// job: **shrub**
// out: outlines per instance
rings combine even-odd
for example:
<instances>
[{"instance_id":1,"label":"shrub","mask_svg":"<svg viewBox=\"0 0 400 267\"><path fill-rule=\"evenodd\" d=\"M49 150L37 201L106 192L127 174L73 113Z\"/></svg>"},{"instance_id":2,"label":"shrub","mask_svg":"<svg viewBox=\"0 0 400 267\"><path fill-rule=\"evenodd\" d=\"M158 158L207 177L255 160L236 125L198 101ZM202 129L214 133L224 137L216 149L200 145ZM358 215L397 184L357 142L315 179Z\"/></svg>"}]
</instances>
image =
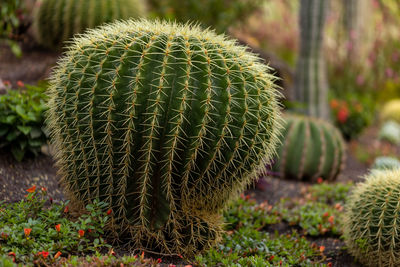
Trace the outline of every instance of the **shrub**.
<instances>
[{"instance_id":1,"label":"shrub","mask_svg":"<svg viewBox=\"0 0 400 267\"><path fill-rule=\"evenodd\" d=\"M211 246L219 236L220 210L250 182L262 172L266 163L272 156L277 139L279 122L279 111L273 77L266 66L259 63L257 58L235 43L213 33L192 26L142 20L115 23L90 32L75 40L66 56L60 62L53 76L50 89L49 118L63 182L70 197L77 206L83 206L97 198L110 204L113 211L113 219L109 227L117 237L129 239L135 247L165 253L193 254Z\"/></svg>"},{"instance_id":2,"label":"shrub","mask_svg":"<svg viewBox=\"0 0 400 267\"><path fill-rule=\"evenodd\" d=\"M40 151L42 145L46 143L47 139L46 132L44 128L44 112L46 109L46 97L44 93L45 87L41 86L24 85L20 83L21 87L26 86L26 91L19 87L19 90L13 90L9 89L6 94L0 96L0 147L10 149L13 155L18 161L22 160L27 152L37 155Z\"/></svg>"},{"instance_id":3,"label":"shrub","mask_svg":"<svg viewBox=\"0 0 400 267\"><path fill-rule=\"evenodd\" d=\"M137 18L145 15L144 3L143 0L43 0L35 11L34 22L35 33L37 41L41 44L48 47L59 48L75 34L84 32L88 28L93 28L102 24L110 22L119 19Z\"/></svg>"},{"instance_id":4,"label":"shrub","mask_svg":"<svg viewBox=\"0 0 400 267\"><path fill-rule=\"evenodd\" d=\"M344 164L345 152L345 144L339 131L333 126L321 120L303 116L289 115L285 117L284 130L282 131L281 144L277 150L278 156L272 167L273 172L277 173L282 178L316 182L319 177L325 180L334 180L340 172Z\"/></svg>"},{"instance_id":5,"label":"shrub","mask_svg":"<svg viewBox=\"0 0 400 267\"><path fill-rule=\"evenodd\" d=\"M400 144L400 124L394 121L388 121L386 122L385 122L379 132L379 139L385 140L393 144Z\"/></svg>"},{"instance_id":6,"label":"shrub","mask_svg":"<svg viewBox=\"0 0 400 267\"><path fill-rule=\"evenodd\" d=\"M400 259L398 256L400 252L399 238L400 224L398 223L400 191L400 169L395 170L379 171L371 172L366 178L365 182L358 185L353 191L347 205L344 232L345 241L351 254L362 263L368 266L400 266Z\"/></svg>"}]
</instances>

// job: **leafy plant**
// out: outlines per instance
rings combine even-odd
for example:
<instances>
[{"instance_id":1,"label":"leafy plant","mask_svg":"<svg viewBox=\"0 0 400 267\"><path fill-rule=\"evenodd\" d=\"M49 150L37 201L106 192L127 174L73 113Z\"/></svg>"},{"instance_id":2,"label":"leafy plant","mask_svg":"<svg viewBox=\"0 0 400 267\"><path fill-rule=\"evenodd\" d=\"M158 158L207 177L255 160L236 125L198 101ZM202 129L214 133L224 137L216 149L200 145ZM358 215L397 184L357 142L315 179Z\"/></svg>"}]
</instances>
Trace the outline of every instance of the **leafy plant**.
<instances>
[{"instance_id":1,"label":"leafy plant","mask_svg":"<svg viewBox=\"0 0 400 267\"><path fill-rule=\"evenodd\" d=\"M31 263L41 261L48 263L55 263L61 255L66 256L70 254L81 255L84 253L90 253L97 252L109 247L103 238L103 229L108 220L108 215L103 211L108 205L102 202L95 202L86 206L86 213L74 220L69 217L69 203L61 203L57 204L53 203L48 204L49 199L45 188L37 188L34 186L27 190L28 192L27 197L18 203L6 204L0 204L0 250L1 254L8 255L16 262Z\"/></svg>"},{"instance_id":2,"label":"leafy plant","mask_svg":"<svg viewBox=\"0 0 400 267\"><path fill-rule=\"evenodd\" d=\"M348 182L346 183L336 183L332 184L328 183L322 183L313 185L308 189L307 193L307 197L311 200L315 202L319 202L328 204L333 205L340 204L344 204L351 189L354 185L353 182Z\"/></svg>"},{"instance_id":3,"label":"leafy plant","mask_svg":"<svg viewBox=\"0 0 400 267\"><path fill-rule=\"evenodd\" d=\"M24 85L19 81L20 87L18 90L12 90L10 87L5 95L0 95L0 146L6 149L10 149L14 157L19 161L23 159L27 152L33 153L35 156L39 153L42 145L46 143L47 137L44 127L44 112L47 108L46 105L45 86L39 85L40 86Z\"/></svg>"},{"instance_id":4,"label":"leafy plant","mask_svg":"<svg viewBox=\"0 0 400 267\"><path fill-rule=\"evenodd\" d=\"M258 58L234 42L214 33L195 26L145 20L113 23L89 32L74 41L54 72L49 92L49 119L59 166L67 192L74 204L82 207L97 198L111 205L114 223L108 226L116 238L129 239L135 248L170 254L190 255L207 249L218 240L220 229L220 213L230 200L265 169L265 162L271 158L278 140L280 113L274 82L275 78L268 67L258 62Z\"/></svg>"}]
</instances>

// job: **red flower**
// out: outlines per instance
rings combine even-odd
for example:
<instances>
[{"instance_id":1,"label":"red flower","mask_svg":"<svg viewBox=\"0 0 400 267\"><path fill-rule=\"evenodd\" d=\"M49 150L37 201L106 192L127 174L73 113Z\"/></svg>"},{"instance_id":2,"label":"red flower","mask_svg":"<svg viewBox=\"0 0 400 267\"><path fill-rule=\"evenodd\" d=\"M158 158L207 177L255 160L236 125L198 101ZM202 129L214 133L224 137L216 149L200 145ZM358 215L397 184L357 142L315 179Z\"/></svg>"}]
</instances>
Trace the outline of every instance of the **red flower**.
<instances>
[{"instance_id":1,"label":"red flower","mask_svg":"<svg viewBox=\"0 0 400 267\"><path fill-rule=\"evenodd\" d=\"M177 266L173 264L169 264L168 267L175 267Z\"/></svg>"},{"instance_id":2,"label":"red flower","mask_svg":"<svg viewBox=\"0 0 400 267\"><path fill-rule=\"evenodd\" d=\"M324 252L325 248L325 246L321 246L320 245L319 250L321 253Z\"/></svg>"},{"instance_id":3,"label":"red flower","mask_svg":"<svg viewBox=\"0 0 400 267\"><path fill-rule=\"evenodd\" d=\"M57 232L60 232L61 230L61 224L57 224L56 226L55 224L55 228Z\"/></svg>"},{"instance_id":4,"label":"red flower","mask_svg":"<svg viewBox=\"0 0 400 267\"><path fill-rule=\"evenodd\" d=\"M329 216L329 212L325 212L323 215L323 217L328 217Z\"/></svg>"},{"instance_id":5,"label":"red flower","mask_svg":"<svg viewBox=\"0 0 400 267\"><path fill-rule=\"evenodd\" d=\"M322 177L318 177L317 180L318 185L319 184L323 183L323 178Z\"/></svg>"},{"instance_id":6,"label":"red flower","mask_svg":"<svg viewBox=\"0 0 400 267\"><path fill-rule=\"evenodd\" d=\"M112 209L110 209L107 211L107 215L110 215L112 213Z\"/></svg>"},{"instance_id":7,"label":"red flower","mask_svg":"<svg viewBox=\"0 0 400 267\"><path fill-rule=\"evenodd\" d=\"M26 190L26 191L30 193L34 193L36 189L36 186L35 185L33 186Z\"/></svg>"},{"instance_id":8,"label":"red flower","mask_svg":"<svg viewBox=\"0 0 400 267\"><path fill-rule=\"evenodd\" d=\"M41 189L43 192L47 192L47 189L45 187L41 187Z\"/></svg>"},{"instance_id":9,"label":"red flower","mask_svg":"<svg viewBox=\"0 0 400 267\"><path fill-rule=\"evenodd\" d=\"M269 261L272 261L274 259L274 255L272 255L269 257Z\"/></svg>"},{"instance_id":10,"label":"red flower","mask_svg":"<svg viewBox=\"0 0 400 267\"><path fill-rule=\"evenodd\" d=\"M349 114L349 112L347 108L346 107L342 107L341 110L340 108L337 114L337 120L341 123L345 123L347 121Z\"/></svg>"},{"instance_id":11,"label":"red flower","mask_svg":"<svg viewBox=\"0 0 400 267\"><path fill-rule=\"evenodd\" d=\"M30 234L32 229L30 228L24 228L24 233L27 238Z\"/></svg>"},{"instance_id":12,"label":"red flower","mask_svg":"<svg viewBox=\"0 0 400 267\"><path fill-rule=\"evenodd\" d=\"M16 254L14 252L10 252L9 251L8 256L11 256L16 257Z\"/></svg>"},{"instance_id":13,"label":"red flower","mask_svg":"<svg viewBox=\"0 0 400 267\"><path fill-rule=\"evenodd\" d=\"M158 258L157 261L157 263L161 263L162 262L161 258Z\"/></svg>"},{"instance_id":14,"label":"red flower","mask_svg":"<svg viewBox=\"0 0 400 267\"><path fill-rule=\"evenodd\" d=\"M327 267L332 267L332 263L330 261L327 265Z\"/></svg>"},{"instance_id":15,"label":"red flower","mask_svg":"<svg viewBox=\"0 0 400 267\"><path fill-rule=\"evenodd\" d=\"M21 81L17 81L17 86L20 87L24 87L25 86L23 82Z\"/></svg>"},{"instance_id":16,"label":"red flower","mask_svg":"<svg viewBox=\"0 0 400 267\"><path fill-rule=\"evenodd\" d=\"M40 256L40 255L44 257L42 258L47 258L49 254L49 252L45 251L40 251L42 252L38 252L37 255Z\"/></svg>"},{"instance_id":17,"label":"red flower","mask_svg":"<svg viewBox=\"0 0 400 267\"><path fill-rule=\"evenodd\" d=\"M85 233L85 231L83 230L79 230L78 233L79 233L79 237L83 237Z\"/></svg>"},{"instance_id":18,"label":"red flower","mask_svg":"<svg viewBox=\"0 0 400 267\"><path fill-rule=\"evenodd\" d=\"M55 254L54 259L56 259L61 256L62 253L59 251Z\"/></svg>"},{"instance_id":19,"label":"red flower","mask_svg":"<svg viewBox=\"0 0 400 267\"><path fill-rule=\"evenodd\" d=\"M3 83L5 86L10 86L11 84L9 80L4 80Z\"/></svg>"},{"instance_id":20,"label":"red flower","mask_svg":"<svg viewBox=\"0 0 400 267\"><path fill-rule=\"evenodd\" d=\"M69 209L69 207L67 205L64 210L64 213L68 213Z\"/></svg>"}]
</instances>

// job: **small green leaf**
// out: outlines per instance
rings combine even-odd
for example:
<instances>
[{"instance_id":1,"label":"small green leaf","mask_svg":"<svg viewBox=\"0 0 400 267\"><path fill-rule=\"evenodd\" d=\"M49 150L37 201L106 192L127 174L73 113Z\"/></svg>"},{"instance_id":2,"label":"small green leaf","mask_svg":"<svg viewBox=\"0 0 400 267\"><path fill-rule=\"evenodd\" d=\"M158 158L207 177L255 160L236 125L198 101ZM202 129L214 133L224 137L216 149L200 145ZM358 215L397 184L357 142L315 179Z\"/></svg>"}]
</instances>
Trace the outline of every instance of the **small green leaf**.
<instances>
[{"instance_id":1,"label":"small green leaf","mask_svg":"<svg viewBox=\"0 0 400 267\"><path fill-rule=\"evenodd\" d=\"M33 139L40 137L42 134L42 132L40 128L36 127L32 127L31 131L30 132L30 137Z\"/></svg>"},{"instance_id":2,"label":"small green leaf","mask_svg":"<svg viewBox=\"0 0 400 267\"><path fill-rule=\"evenodd\" d=\"M32 128L33 127L28 126L24 126L18 125L17 127L24 135L28 135L30 132Z\"/></svg>"},{"instance_id":3,"label":"small green leaf","mask_svg":"<svg viewBox=\"0 0 400 267\"><path fill-rule=\"evenodd\" d=\"M22 161L23 158L25 154L25 151L19 148L14 146L14 147L11 148L11 151L14 157L17 161Z\"/></svg>"},{"instance_id":4,"label":"small green leaf","mask_svg":"<svg viewBox=\"0 0 400 267\"><path fill-rule=\"evenodd\" d=\"M19 133L20 132L12 131L8 133L6 137L6 140L10 142L14 140L18 137Z\"/></svg>"}]
</instances>

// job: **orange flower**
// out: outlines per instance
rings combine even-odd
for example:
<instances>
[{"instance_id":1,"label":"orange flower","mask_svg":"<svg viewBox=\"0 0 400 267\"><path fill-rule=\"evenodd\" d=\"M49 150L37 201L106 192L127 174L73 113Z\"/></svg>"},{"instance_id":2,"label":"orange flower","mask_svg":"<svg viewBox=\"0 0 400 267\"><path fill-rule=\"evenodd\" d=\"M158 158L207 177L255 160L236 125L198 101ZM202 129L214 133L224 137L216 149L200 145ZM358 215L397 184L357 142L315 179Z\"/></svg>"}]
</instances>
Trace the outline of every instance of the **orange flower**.
<instances>
[{"instance_id":1,"label":"orange flower","mask_svg":"<svg viewBox=\"0 0 400 267\"><path fill-rule=\"evenodd\" d=\"M17 86L20 87L24 87L25 86L23 82L21 81L17 81Z\"/></svg>"},{"instance_id":2,"label":"orange flower","mask_svg":"<svg viewBox=\"0 0 400 267\"><path fill-rule=\"evenodd\" d=\"M11 256L16 257L16 256L15 252L10 252L9 251L8 256Z\"/></svg>"},{"instance_id":3,"label":"orange flower","mask_svg":"<svg viewBox=\"0 0 400 267\"><path fill-rule=\"evenodd\" d=\"M330 102L330 106L332 109L336 109L339 105L338 101L336 99L332 99Z\"/></svg>"},{"instance_id":4,"label":"orange flower","mask_svg":"<svg viewBox=\"0 0 400 267\"><path fill-rule=\"evenodd\" d=\"M85 231L83 230L79 230L78 233L79 233L79 237L83 237L85 233Z\"/></svg>"},{"instance_id":5,"label":"orange flower","mask_svg":"<svg viewBox=\"0 0 400 267\"><path fill-rule=\"evenodd\" d=\"M47 189L45 187L41 187L41 189L43 192L47 192Z\"/></svg>"},{"instance_id":6,"label":"orange flower","mask_svg":"<svg viewBox=\"0 0 400 267\"><path fill-rule=\"evenodd\" d=\"M30 193L34 193L36 189L36 186L35 185L33 186L26 190L26 191Z\"/></svg>"},{"instance_id":7,"label":"orange flower","mask_svg":"<svg viewBox=\"0 0 400 267\"><path fill-rule=\"evenodd\" d=\"M68 213L69 209L69 207L67 205L64 210L64 213Z\"/></svg>"},{"instance_id":8,"label":"orange flower","mask_svg":"<svg viewBox=\"0 0 400 267\"><path fill-rule=\"evenodd\" d=\"M40 255L44 257L42 258L47 258L49 254L49 252L45 251L40 251L42 252L38 252L37 255L40 256Z\"/></svg>"},{"instance_id":9,"label":"orange flower","mask_svg":"<svg viewBox=\"0 0 400 267\"><path fill-rule=\"evenodd\" d=\"M61 228L61 224L57 224L56 226L55 224L55 228L57 232L60 232Z\"/></svg>"},{"instance_id":10,"label":"orange flower","mask_svg":"<svg viewBox=\"0 0 400 267\"><path fill-rule=\"evenodd\" d=\"M324 252L325 248L325 246L321 246L320 245L319 250L321 253Z\"/></svg>"},{"instance_id":11,"label":"orange flower","mask_svg":"<svg viewBox=\"0 0 400 267\"><path fill-rule=\"evenodd\" d=\"M110 209L107 211L107 215L110 215L112 213L112 209Z\"/></svg>"},{"instance_id":12,"label":"orange flower","mask_svg":"<svg viewBox=\"0 0 400 267\"><path fill-rule=\"evenodd\" d=\"M62 253L59 251L55 254L54 259L56 259L61 256Z\"/></svg>"},{"instance_id":13,"label":"orange flower","mask_svg":"<svg viewBox=\"0 0 400 267\"><path fill-rule=\"evenodd\" d=\"M334 216L330 216L328 220L329 223L332 224L334 223Z\"/></svg>"},{"instance_id":14,"label":"orange flower","mask_svg":"<svg viewBox=\"0 0 400 267\"><path fill-rule=\"evenodd\" d=\"M11 84L12 83L8 80L4 80L3 83L5 86L10 86Z\"/></svg>"},{"instance_id":15,"label":"orange flower","mask_svg":"<svg viewBox=\"0 0 400 267\"><path fill-rule=\"evenodd\" d=\"M27 238L30 234L32 229L30 228L24 228L24 233Z\"/></svg>"}]
</instances>

